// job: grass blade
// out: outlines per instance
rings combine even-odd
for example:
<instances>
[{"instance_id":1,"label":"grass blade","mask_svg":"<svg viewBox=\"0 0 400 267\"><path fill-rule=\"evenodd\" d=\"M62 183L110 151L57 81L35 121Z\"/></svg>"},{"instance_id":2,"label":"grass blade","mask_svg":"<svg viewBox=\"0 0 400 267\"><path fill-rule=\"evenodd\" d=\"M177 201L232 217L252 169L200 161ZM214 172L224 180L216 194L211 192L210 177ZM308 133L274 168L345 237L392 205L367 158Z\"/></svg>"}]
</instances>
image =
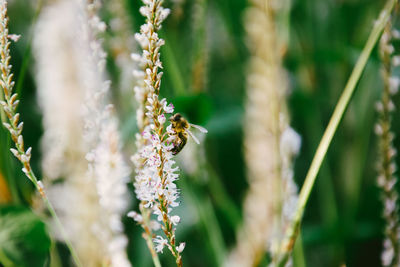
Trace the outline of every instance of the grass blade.
<instances>
[{"instance_id":1,"label":"grass blade","mask_svg":"<svg viewBox=\"0 0 400 267\"><path fill-rule=\"evenodd\" d=\"M318 173L334 135L355 90L357 84L361 76L372 51L390 17L391 12L398 0L389 0L381 12L378 19L375 23L365 46L354 68L342 94L338 102L319 145L313 159L302 188L300 192L298 204L294 219L286 234L281 250L281 258L279 261L278 266L285 266L293 247L299 232L300 225L306 205L315 182Z\"/></svg>"}]
</instances>

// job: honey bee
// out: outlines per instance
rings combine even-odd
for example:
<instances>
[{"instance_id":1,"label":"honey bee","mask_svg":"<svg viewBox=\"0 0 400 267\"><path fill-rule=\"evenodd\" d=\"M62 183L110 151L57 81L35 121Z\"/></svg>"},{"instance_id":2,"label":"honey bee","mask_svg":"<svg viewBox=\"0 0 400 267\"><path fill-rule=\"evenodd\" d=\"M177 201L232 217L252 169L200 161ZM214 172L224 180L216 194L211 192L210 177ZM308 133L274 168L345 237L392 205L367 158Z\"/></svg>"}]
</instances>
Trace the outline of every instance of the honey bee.
<instances>
[{"instance_id":1,"label":"honey bee","mask_svg":"<svg viewBox=\"0 0 400 267\"><path fill-rule=\"evenodd\" d=\"M205 133L209 132L204 128L200 126L192 124L189 123L180 113L176 113L168 120L170 120L175 137L175 141L171 150L172 154L175 155L179 153L183 148L186 145L189 134L197 144L200 144L199 140L195 137L189 129L191 127L195 128L204 133Z\"/></svg>"}]
</instances>

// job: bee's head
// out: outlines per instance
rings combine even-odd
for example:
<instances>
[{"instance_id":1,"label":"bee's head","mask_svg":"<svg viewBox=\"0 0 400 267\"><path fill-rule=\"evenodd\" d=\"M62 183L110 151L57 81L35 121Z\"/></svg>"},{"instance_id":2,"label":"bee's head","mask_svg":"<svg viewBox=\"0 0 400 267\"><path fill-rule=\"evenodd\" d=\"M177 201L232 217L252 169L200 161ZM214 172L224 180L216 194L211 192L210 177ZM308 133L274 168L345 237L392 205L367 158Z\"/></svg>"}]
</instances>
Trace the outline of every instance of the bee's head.
<instances>
[{"instance_id":1,"label":"bee's head","mask_svg":"<svg viewBox=\"0 0 400 267\"><path fill-rule=\"evenodd\" d=\"M182 115L179 113L178 113L174 114L174 115L170 117L170 121L173 122L178 122L182 120Z\"/></svg>"}]
</instances>

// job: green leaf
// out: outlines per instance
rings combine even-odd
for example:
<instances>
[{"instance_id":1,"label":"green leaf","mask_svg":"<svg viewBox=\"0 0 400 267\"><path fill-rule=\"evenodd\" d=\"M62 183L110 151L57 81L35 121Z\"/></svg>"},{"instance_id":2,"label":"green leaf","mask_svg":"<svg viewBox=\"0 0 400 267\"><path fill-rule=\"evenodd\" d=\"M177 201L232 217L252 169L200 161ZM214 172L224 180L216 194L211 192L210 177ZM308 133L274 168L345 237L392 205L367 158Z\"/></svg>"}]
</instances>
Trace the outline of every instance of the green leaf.
<instances>
[{"instance_id":1,"label":"green leaf","mask_svg":"<svg viewBox=\"0 0 400 267\"><path fill-rule=\"evenodd\" d=\"M23 267L27 266L32 267L40 267L44 266L45 262L48 258L50 247L50 241L45 224L41 221L39 217L30 210L24 207L16 206L0 206L0 263L7 267L15 267L13 266Z\"/></svg>"}]
</instances>

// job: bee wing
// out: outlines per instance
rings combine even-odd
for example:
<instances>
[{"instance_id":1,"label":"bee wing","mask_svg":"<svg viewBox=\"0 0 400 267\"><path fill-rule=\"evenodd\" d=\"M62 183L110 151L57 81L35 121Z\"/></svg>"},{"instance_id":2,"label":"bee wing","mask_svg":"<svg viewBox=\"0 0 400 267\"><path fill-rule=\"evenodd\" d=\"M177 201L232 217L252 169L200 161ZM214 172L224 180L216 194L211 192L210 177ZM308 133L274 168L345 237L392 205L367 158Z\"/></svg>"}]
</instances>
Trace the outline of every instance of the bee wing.
<instances>
[{"instance_id":1,"label":"bee wing","mask_svg":"<svg viewBox=\"0 0 400 267\"><path fill-rule=\"evenodd\" d=\"M202 132L203 133L208 133L208 130L198 125L192 124L190 124L190 126L195 128Z\"/></svg>"},{"instance_id":2,"label":"bee wing","mask_svg":"<svg viewBox=\"0 0 400 267\"><path fill-rule=\"evenodd\" d=\"M194 138L192 139L198 144L200 144L200 141L194 136L192 132L189 131L191 130L187 130L188 134L192 137L190 138Z\"/></svg>"}]
</instances>

